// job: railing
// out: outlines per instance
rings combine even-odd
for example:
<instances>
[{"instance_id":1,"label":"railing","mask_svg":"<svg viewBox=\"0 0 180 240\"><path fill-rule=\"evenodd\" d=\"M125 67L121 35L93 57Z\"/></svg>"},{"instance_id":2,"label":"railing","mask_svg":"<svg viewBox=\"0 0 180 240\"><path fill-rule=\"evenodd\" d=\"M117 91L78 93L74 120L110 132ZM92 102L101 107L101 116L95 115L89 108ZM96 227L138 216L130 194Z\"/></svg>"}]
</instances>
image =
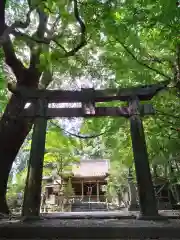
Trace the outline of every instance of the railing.
<instances>
[{"instance_id":1,"label":"railing","mask_svg":"<svg viewBox=\"0 0 180 240\"><path fill-rule=\"evenodd\" d=\"M94 195L89 196L85 195L84 196L80 195L73 195L75 196L67 197L69 198L64 197L64 201L66 202L73 203L77 201L86 202L106 202L106 197L103 195L98 195L100 196ZM60 205L58 204L61 200L62 202L63 196L56 196L52 195L48 198L50 199L47 199L46 203L51 205L51 204L53 205L55 204Z\"/></svg>"},{"instance_id":2,"label":"railing","mask_svg":"<svg viewBox=\"0 0 180 240\"><path fill-rule=\"evenodd\" d=\"M70 198L72 201L73 202L77 201L86 202L106 202L106 197L103 195L98 195L100 196L94 195L89 196L85 195L83 196L81 195L75 195Z\"/></svg>"}]
</instances>

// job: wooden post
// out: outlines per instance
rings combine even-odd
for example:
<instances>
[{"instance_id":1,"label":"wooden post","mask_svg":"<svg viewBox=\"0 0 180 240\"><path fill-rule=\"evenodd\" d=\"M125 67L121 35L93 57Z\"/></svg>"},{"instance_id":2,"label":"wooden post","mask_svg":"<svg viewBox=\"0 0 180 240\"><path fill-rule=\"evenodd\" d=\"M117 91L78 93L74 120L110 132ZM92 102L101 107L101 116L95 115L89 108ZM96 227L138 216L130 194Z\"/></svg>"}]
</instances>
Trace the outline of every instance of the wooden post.
<instances>
[{"instance_id":1,"label":"wooden post","mask_svg":"<svg viewBox=\"0 0 180 240\"><path fill-rule=\"evenodd\" d=\"M97 202L99 202L99 181L97 181Z\"/></svg>"},{"instance_id":2,"label":"wooden post","mask_svg":"<svg viewBox=\"0 0 180 240\"><path fill-rule=\"evenodd\" d=\"M31 147L29 164L28 169L28 173L26 181L26 185L25 189L23 206L22 215L27 217L34 216L39 216L41 199L41 185L42 181L43 163L45 146L46 128L47 124L47 120L45 116L48 105L48 102L44 99L41 99L37 100L36 110L37 110L36 114L36 118L34 124L32 139Z\"/></svg>"},{"instance_id":3,"label":"wooden post","mask_svg":"<svg viewBox=\"0 0 180 240\"><path fill-rule=\"evenodd\" d=\"M151 219L159 217L158 213L156 200L152 180L149 164L148 157L147 149L145 139L143 126L139 111L139 103L138 99L134 98L129 103L130 109L132 110L130 118L130 125L132 144L133 149L136 174L138 189L139 200L140 210L140 217L138 218L147 219Z\"/></svg>"}]
</instances>

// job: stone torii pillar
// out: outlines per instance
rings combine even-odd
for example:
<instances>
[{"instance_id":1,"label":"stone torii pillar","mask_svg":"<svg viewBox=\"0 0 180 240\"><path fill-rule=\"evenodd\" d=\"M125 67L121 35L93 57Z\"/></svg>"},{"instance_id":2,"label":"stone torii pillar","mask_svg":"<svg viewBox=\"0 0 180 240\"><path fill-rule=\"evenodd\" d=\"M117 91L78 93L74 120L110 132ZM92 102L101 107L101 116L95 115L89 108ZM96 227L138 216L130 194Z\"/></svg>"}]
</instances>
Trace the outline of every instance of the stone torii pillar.
<instances>
[{"instance_id":1,"label":"stone torii pillar","mask_svg":"<svg viewBox=\"0 0 180 240\"><path fill-rule=\"evenodd\" d=\"M132 98L129 102L129 106L132 111L129 119L130 121L130 127L132 143L134 157L134 161L136 173L136 175L138 190L139 199L140 213L139 219L148 220L156 219L161 218L158 212L157 206L154 189L152 179L149 165L148 156L145 138L143 126L140 114L140 108L139 99L136 97L132 97Z\"/></svg>"},{"instance_id":2,"label":"stone torii pillar","mask_svg":"<svg viewBox=\"0 0 180 240\"><path fill-rule=\"evenodd\" d=\"M35 107L36 113L38 117L36 117L34 124L32 139L30 155L28 170L28 172L25 189L22 213L23 216L31 217L32 216L39 216L40 211L41 195L42 174L43 170L43 165L45 146L46 131L47 121L46 117L46 112L48 105L48 103L46 99L38 99L36 102Z\"/></svg>"}]
</instances>

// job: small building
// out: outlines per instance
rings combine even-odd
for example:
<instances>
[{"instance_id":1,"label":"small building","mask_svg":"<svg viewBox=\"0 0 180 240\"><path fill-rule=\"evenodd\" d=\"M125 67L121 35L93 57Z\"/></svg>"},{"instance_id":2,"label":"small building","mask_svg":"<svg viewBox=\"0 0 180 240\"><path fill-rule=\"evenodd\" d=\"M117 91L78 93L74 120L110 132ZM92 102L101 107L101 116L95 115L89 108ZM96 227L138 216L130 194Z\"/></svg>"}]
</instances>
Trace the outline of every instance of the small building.
<instances>
[{"instance_id":1,"label":"small building","mask_svg":"<svg viewBox=\"0 0 180 240\"><path fill-rule=\"evenodd\" d=\"M60 178L55 180L51 177L43 177L43 181L46 182L45 189L46 196L46 200L49 204L53 205L54 204L58 205L59 194L70 178L73 194L70 198L72 202L73 201L79 200L82 202L106 202L105 190L107 183L107 178L110 168L109 164L109 160L103 159L83 159L78 163L74 164L72 167L72 173L71 177L65 177L61 180Z\"/></svg>"},{"instance_id":2,"label":"small building","mask_svg":"<svg viewBox=\"0 0 180 240\"><path fill-rule=\"evenodd\" d=\"M107 184L107 178L109 171L109 162L108 160L100 159L91 159L89 160L81 160L80 163L75 166L73 166L73 175L71 179L72 183L72 187L74 190L75 197L78 198L82 201L90 201L101 202L105 202L105 188Z\"/></svg>"}]
</instances>

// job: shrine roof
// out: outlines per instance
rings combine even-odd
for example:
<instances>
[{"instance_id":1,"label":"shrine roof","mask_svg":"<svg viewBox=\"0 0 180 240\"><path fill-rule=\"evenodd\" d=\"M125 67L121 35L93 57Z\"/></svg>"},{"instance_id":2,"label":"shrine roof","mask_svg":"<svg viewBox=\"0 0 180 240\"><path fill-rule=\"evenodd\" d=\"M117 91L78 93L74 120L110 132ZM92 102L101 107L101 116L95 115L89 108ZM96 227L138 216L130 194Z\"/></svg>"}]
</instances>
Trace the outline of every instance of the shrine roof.
<instances>
[{"instance_id":1,"label":"shrine roof","mask_svg":"<svg viewBox=\"0 0 180 240\"><path fill-rule=\"evenodd\" d=\"M82 160L77 164L75 166L74 165L72 170L74 177L104 177L108 174L110 166L109 165L109 160L105 159L89 159L87 160Z\"/></svg>"}]
</instances>

